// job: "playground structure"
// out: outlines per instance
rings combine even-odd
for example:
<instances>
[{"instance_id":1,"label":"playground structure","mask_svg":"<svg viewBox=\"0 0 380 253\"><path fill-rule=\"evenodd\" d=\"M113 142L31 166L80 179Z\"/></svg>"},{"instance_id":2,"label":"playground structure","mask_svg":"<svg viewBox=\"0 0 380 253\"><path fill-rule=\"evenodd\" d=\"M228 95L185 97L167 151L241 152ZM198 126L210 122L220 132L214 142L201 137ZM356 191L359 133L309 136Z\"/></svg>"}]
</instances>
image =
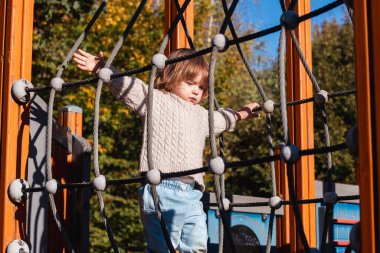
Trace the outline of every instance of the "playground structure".
<instances>
[{"instance_id":1,"label":"playground structure","mask_svg":"<svg viewBox=\"0 0 380 253\"><path fill-rule=\"evenodd\" d=\"M29 108L25 106L18 106L11 98L10 94L11 85L18 79L30 80L33 9L32 1L10 1L2 0L2 6L1 41L2 55L4 59L1 63L0 82L2 86L1 93L1 124L2 128L1 141L1 174L0 193L4 200L0 208L0 232L1 242L0 251L4 252L7 245L15 239L22 239L25 235L24 231L25 217L24 210L20 210L9 201L7 195L7 188L11 181L17 178L26 178L26 173L28 150L28 127L25 123ZM358 147L359 145L357 168L360 191L361 215L361 224L362 252L376 252L380 250L378 229L380 224L378 214L379 206L378 185L379 177L378 170L379 144L380 138L378 133L380 114L376 108L380 108L379 102L375 99L380 84L379 73L380 63L376 60L380 57L379 32L374 28L379 27L380 21L376 19L379 11L380 3L373 1L354 2L354 27L355 31L357 87L356 91L358 108L357 122L358 128ZM311 84L288 38L287 49L287 74L287 92L289 101L293 101L313 97ZM313 109L312 104L306 104L293 109L288 109L290 117L289 128L291 143L297 144L300 149L306 149L313 148L313 123L311 117ZM304 170L297 170L296 183L298 190L296 199L310 199L315 198L313 156L305 156L296 164ZM290 211L288 206L285 215L279 223L277 241L278 248L288 246L290 252L302 251L303 247L296 235L294 216ZM300 210L306 237L311 247L316 247L315 222L315 210L308 205L301 205ZM310 25L303 21L295 31L306 59L310 59L311 50L310 33ZM172 49L186 46L186 40L182 30L178 30L171 42ZM296 10L300 16L309 12L309 1L297 1ZM187 9L186 20L190 32L192 19L191 9ZM280 184L283 188L278 190L288 200L285 184ZM302 89L293 86L303 82ZM279 174L279 179L283 180L287 176ZM167 8L175 13L174 6ZM174 17L168 13L166 17Z\"/></svg>"}]
</instances>

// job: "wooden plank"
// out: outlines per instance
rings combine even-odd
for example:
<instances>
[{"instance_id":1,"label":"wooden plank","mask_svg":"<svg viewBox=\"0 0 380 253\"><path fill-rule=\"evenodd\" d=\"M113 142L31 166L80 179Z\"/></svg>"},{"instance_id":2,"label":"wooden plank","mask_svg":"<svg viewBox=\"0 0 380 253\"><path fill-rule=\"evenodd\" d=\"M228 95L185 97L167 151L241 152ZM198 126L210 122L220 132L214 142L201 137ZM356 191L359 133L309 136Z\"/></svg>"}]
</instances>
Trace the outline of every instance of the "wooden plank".
<instances>
[{"instance_id":1,"label":"wooden plank","mask_svg":"<svg viewBox=\"0 0 380 253\"><path fill-rule=\"evenodd\" d=\"M290 253L291 241L291 234L295 232L294 227L291 228L291 219L294 215L289 205L283 206L284 210L284 215L277 218L276 221L276 237L277 241L276 245L279 250L284 253ZM286 164L282 161L275 161L276 175L276 184L279 196L284 200L290 200L289 194L287 177L286 172ZM281 149L277 148L275 153L279 154Z\"/></svg>"},{"instance_id":2,"label":"wooden plank","mask_svg":"<svg viewBox=\"0 0 380 253\"><path fill-rule=\"evenodd\" d=\"M0 199L4 199L0 206L0 251L4 253L7 244L16 239L25 239L25 205L15 206L8 200L7 193L7 188L11 181L17 178L26 178L26 164L28 152L28 136L29 132L28 125L28 106L19 106L11 99L11 87L12 83L21 78L31 80L32 34L33 36L33 13L34 1L12 0L1 0L2 9L1 22L1 34L2 58L0 79L2 80L1 85L1 154Z\"/></svg>"},{"instance_id":3,"label":"wooden plank","mask_svg":"<svg viewBox=\"0 0 380 253\"><path fill-rule=\"evenodd\" d=\"M379 94L380 79L379 74L380 67L378 60L380 55L379 44L380 35L378 30L379 20L377 20L380 13L378 1L372 0L354 1L354 19L356 70L357 98L357 110L358 144L359 146L357 168L360 173L358 181L360 189L361 217L361 238L362 252L378 252L380 249L379 242L380 238L379 231L379 195L374 193L379 192L379 164L377 160L379 155L380 139L379 133L380 121L379 102L375 94Z\"/></svg>"},{"instance_id":4,"label":"wooden plank","mask_svg":"<svg viewBox=\"0 0 380 253\"><path fill-rule=\"evenodd\" d=\"M187 39L186 34L180 21L177 26L165 51L167 55L174 50L180 48L190 48L190 45ZM167 33L171 25L177 14L177 9L173 0L165 0L165 32ZM194 36L194 1L192 0L188 5L183 15L189 33L192 39ZM186 0L180 0L178 1L181 7Z\"/></svg>"},{"instance_id":5,"label":"wooden plank","mask_svg":"<svg viewBox=\"0 0 380 253\"><path fill-rule=\"evenodd\" d=\"M73 168L73 154L54 141L52 156L53 156L53 164L52 168L53 172L53 178L59 182L65 184L74 181L72 180L79 181L83 179L79 177L82 173L79 170L87 169L82 167L78 168ZM65 228L68 233L74 248L81 247L75 243L75 239L70 236L83 230L79 227L81 223L77 216L72 217L71 215L76 212L69 209L70 203L75 202L75 191L70 193L67 189L64 189L55 194L55 199L58 213L61 218ZM73 135L82 136L82 109L75 106L66 106L60 111L59 124L61 128L65 129ZM63 240L60 233L57 229L54 219L50 216L49 227L51 231L49 234L49 248L48 252L66 252ZM72 146L68 149L72 150Z\"/></svg>"},{"instance_id":6,"label":"wooden plank","mask_svg":"<svg viewBox=\"0 0 380 253\"><path fill-rule=\"evenodd\" d=\"M380 226L380 216L379 212L380 208L380 198L379 194L374 194L380 192L380 184L379 186L380 178L380 165L378 159L380 156L380 131L379 133L380 125L380 102L377 96L380 94L380 61L379 63L380 55L380 33L379 29L380 25L380 21L379 17L380 13L380 2L373 0L369 2L371 4L369 9L371 13L370 17L371 24L370 28L371 38L370 45L371 43L371 52L372 72L371 70L372 78L372 85L374 92L372 93L374 105L374 110L375 122L372 123L376 130L376 134L374 140L376 144L376 153L373 159L375 159L376 168L373 168L376 172L377 177L374 177L374 185L373 194L376 196L373 211L376 216L375 219L376 234L375 235L376 251L380 251L380 234L379 230ZM366 236L365 234L362 234L362 238Z\"/></svg>"},{"instance_id":7,"label":"wooden plank","mask_svg":"<svg viewBox=\"0 0 380 253\"><path fill-rule=\"evenodd\" d=\"M290 101L305 99L313 96L313 89L312 84L300 60L297 52L292 43L289 32L287 32L287 52L286 56L287 62L287 67L286 71L287 75L287 99ZM308 103L288 108L289 122L289 142L296 145L301 149L307 149L314 148L314 130L313 107L313 103ZM300 160L294 168L293 168L297 199L310 199L315 197L314 156L303 156ZM304 231L310 247L315 249L316 245L316 222L315 203L308 205L299 205ZM312 65L311 34L310 20L298 24L300 25L294 31L310 69ZM294 9L300 16L310 12L310 0L298 1ZM291 231L291 252L302 251L303 247L298 235ZM295 216L291 217L292 231L296 231L295 226ZM291 2L287 0L287 5Z\"/></svg>"}]
</instances>

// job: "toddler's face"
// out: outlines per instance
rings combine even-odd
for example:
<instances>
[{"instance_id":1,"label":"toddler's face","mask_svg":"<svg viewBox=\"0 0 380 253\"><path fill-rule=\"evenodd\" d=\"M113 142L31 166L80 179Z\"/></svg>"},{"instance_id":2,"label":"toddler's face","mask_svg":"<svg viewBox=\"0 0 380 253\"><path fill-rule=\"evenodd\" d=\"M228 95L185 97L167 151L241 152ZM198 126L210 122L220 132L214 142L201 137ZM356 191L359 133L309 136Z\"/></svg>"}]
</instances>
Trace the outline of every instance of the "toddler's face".
<instances>
[{"instance_id":1,"label":"toddler's face","mask_svg":"<svg viewBox=\"0 0 380 253\"><path fill-rule=\"evenodd\" d=\"M171 92L184 100L193 104L197 104L201 101L203 93L203 87L201 87L200 82L202 78L202 74L198 74L193 80L186 80L181 82L173 88Z\"/></svg>"}]
</instances>

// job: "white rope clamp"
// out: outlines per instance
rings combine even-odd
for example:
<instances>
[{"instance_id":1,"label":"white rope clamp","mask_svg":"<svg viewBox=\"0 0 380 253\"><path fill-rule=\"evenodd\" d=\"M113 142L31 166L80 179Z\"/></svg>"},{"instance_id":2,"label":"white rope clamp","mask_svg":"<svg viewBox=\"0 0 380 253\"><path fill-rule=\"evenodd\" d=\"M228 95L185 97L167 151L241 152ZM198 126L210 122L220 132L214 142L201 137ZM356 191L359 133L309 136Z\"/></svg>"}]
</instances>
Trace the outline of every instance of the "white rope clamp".
<instances>
[{"instance_id":1,"label":"white rope clamp","mask_svg":"<svg viewBox=\"0 0 380 253\"><path fill-rule=\"evenodd\" d=\"M61 92L62 90L62 86L63 88L64 81L63 79L59 77L56 77L51 80L50 85L56 92Z\"/></svg>"},{"instance_id":2,"label":"white rope clamp","mask_svg":"<svg viewBox=\"0 0 380 253\"><path fill-rule=\"evenodd\" d=\"M337 203L338 199L338 196L336 192L326 192L323 197L324 202L329 204L333 204Z\"/></svg>"},{"instance_id":3,"label":"white rope clamp","mask_svg":"<svg viewBox=\"0 0 380 253\"><path fill-rule=\"evenodd\" d=\"M14 204L18 204L21 203L28 198L28 194L25 191L26 189L30 187L28 182L26 180L20 179L14 179L8 187L8 197Z\"/></svg>"},{"instance_id":4,"label":"white rope clamp","mask_svg":"<svg viewBox=\"0 0 380 253\"><path fill-rule=\"evenodd\" d=\"M45 187L46 190L51 194L55 194L57 192L58 188L58 184L56 180L54 179L50 179L52 180L47 181Z\"/></svg>"},{"instance_id":5,"label":"white rope clamp","mask_svg":"<svg viewBox=\"0 0 380 253\"><path fill-rule=\"evenodd\" d=\"M223 198L222 201L223 207L225 211L228 211L230 208L231 201L229 199L225 198Z\"/></svg>"},{"instance_id":6,"label":"white rope clamp","mask_svg":"<svg viewBox=\"0 0 380 253\"><path fill-rule=\"evenodd\" d=\"M273 100L267 100L263 103L262 107L265 113L273 113L274 109L274 104Z\"/></svg>"},{"instance_id":7,"label":"white rope clamp","mask_svg":"<svg viewBox=\"0 0 380 253\"><path fill-rule=\"evenodd\" d=\"M7 245L6 252L7 253L29 253L30 251L28 244L25 241L21 240L15 240L13 241Z\"/></svg>"},{"instance_id":8,"label":"white rope clamp","mask_svg":"<svg viewBox=\"0 0 380 253\"><path fill-rule=\"evenodd\" d=\"M210 158L209 165L209 169L213 174L222 175L224 173L225 169L225 164L223 158L219 156L216 157L211 159Z\"/></svg>"},{"instance_id":9,"label":"white rope clamp","mask_svg":"<svg viewBox=\"0 0 380 253\"><path fill-rule=\"evenodd\" d=\"M212 46L216 46L217 47L219 52L223 52L227 50L228 46L228 38L223 34L218 34L214 36L212 40Z\"/></svg>"},{"instance_id":10,"label":"white rope clamp","mask_svg":"<svg viewBox=\"0 0 380 253\"><path fill-rule=\"evenodd\" d=\"M104 175L100 175L94 179L93 184L94 188L98 191L104 191L106 189L107 183L106 179Z\"/></svg>"},{"instance_id":11,"label":"white rope clamp","mask_svg":"<svg viewBox=\"0 0 380 253\"><path fill-rule=\"evenodd\" d=\"M281 208L282 204L282 198L278 196L274 196L269 199L268 204L270 208L277 209Z\"/></svg>"},{"instance_id":12,"label":"white rope clamp","mask_svg":"<svg viewBox=\"0 0 380 253\"><path fill-rule=\"evenodd\" d=\"M167 57L163 54L157 53L159 54L155 54L152 58L151 63L156 66L159 70L163 70L164 69L166 65Z\"/></svg>"},{"instance_id":13,"label":"white rope clamp","mask_svg":"<svg viewBox=\"0 0 380 253\"><path fill-rule=\"evenodd\" d=\"M324 90L320 90L315 96L314 99L317 105L318 104L323 104L327 103L328 99L328 92Z\"/></svg>"},{"instance_id":14,"label":"white rope clamp","mask_svg":"<svg viewBox=\"0 0 380 253\"><path fill-rule=\"evenodd\" d=\"M280 18L280 22L285 28L289 30L293 30L297 28L299 24L298 17L299 19L299 15L295 11L289 10L282 14Z\"/></svg>"},{"instance_id":15,"label":"white rope clamp","mask_svg":"<svg viewBox=\"0 0 380 253\"><path fill-rule=\"evenodd\" d=\"M26 92L26 88L33 88L33 84L28 81L23 79L19 79L21 80L18 80L12 85L11 92L12 97L15 102L20 105L27 103L30 99L30 93L28 92Z\"/></svg>"},{"instance_id":16,"label":"white rope clamp","mask_svg":"<svg viewBox=\"0 0 380 253\"><path fill-rule=\"evenodd\" d=\"M98 74L99 77L104 83L109 84L111 81L111 76L113 73L113 71L111 69L107 68L104 68L100 69L100 70Z\"/></svg>"},{"instance_id":17,"label":"white rope clamp","mask_svg":"<svg viewBox=\"0 0 380 253\"><path fill-rule=\"evenodd\" d=\"M283 160L290 163L294 163L298 162L298 161L300 157L300 151L298 147L296 145L292 144L287 146L286 146L281 149L281 151L280 155Z\"/></svg>"},{"instance_id":18,"label":"white rope clamp","mask_svg":"<svg viewBox=\"0 0 380 253\"><path fill-rule=\"evenodd\" d=\"M146 174L146 178L148 183L152 185L157 185L161 183L161 173L158 169L154 168L156 169L149 170Z\"/></svg>"}]
</instances>

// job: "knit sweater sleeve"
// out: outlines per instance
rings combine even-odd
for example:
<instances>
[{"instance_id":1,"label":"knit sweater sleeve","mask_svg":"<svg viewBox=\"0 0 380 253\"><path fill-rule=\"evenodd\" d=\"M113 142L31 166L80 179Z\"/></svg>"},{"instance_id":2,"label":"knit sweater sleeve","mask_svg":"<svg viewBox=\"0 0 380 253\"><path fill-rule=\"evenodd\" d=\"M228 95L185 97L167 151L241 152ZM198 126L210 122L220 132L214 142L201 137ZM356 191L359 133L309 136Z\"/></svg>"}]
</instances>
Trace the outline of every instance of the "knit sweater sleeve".
<instances>
[{"instance_id":1,"label":"knit sweater sleeve","mask_svg":"<svg viewBox=\"0 0 380 253\"><path fill-rule=\"evenodd\" d=\"M148 92L148 88L146 84L138 78L125 76L124 77L114 78L109 85L111 91L113 95L128 107L137 113L141 117L145 116L146 110L146 99ZM112 73L119 73L115 68L111 66Z\"/></svg>"},{"instance_id":2,"label":"knit sweater sleeve","mask_svg":"<svg viewBox=\"0 0 380 253\"><path fill-rule=\"evenodd\" d=\"M228 109L221 109L217 111L214 112L214 128L215 134L218 134L224 131L228 131L230 132L234 130L236 124L236 120L235 113L232 109L226 108ZM205 109L206 117L206 123L208 127L208 113ZM209 136L209 132L207 132L207 136Z\"/></svg>"}]
</instances>

